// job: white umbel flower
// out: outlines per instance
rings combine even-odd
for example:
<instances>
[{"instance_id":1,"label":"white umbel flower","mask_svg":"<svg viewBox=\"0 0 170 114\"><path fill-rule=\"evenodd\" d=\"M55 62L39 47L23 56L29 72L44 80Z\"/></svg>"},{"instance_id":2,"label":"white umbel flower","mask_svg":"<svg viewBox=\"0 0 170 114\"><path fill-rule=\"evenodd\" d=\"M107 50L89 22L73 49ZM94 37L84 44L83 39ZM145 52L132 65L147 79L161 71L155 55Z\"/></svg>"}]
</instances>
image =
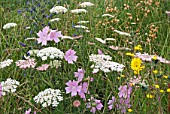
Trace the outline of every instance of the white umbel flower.
<instances>
[{"instance_id":1,"label":"white umbel flower","mask_svg":"<svg viewBox=\"0 0 170 114\"><path fill-rule=\"evenodd\" d=\"M19 82L10 78L9 77L6 81L2 81L1 83L2 89L2 94L3 96L7 94L8 93L13 93L17 90L15 89L21 84Z\"/></svg>"},{"instance_id":2,"label":"white umbel flower","mask_svg":"<svg viewBox=\"0 0 170 114\"><path fill-rule=\"evenodd\" d=\"M89 23L89 21L79 21L78 24L84 24Z\"/></svg>"},{"instance_id":3,"label":"white umbel flower","mask_svg":"<svg viewBox=\"0 0 170 114\"><path fill-rule=\"evenodd\" d=\"M88 27L81 25L76 25L73 27L77 28L88 29Z\"/></svg>"},{"instance_id":4,"label":"white umbel flower","mask_svg":"<svg viewBox=\"0 0 170 114\"><path fill-rule=\"evenodd\" d=\"M81 13L87 13L87 10L83 9L76 9L72 10L69 12L78 14Z\"/></svg>"},{"instance_id":5,"label":"white umbel flower","mask_svg":"<svg viewBox=\"0 0 170 114\"><path fill-rule=\"evenodd\" d=\"M53 7L50 11L50 13L58 13L56 14L61 13L66 13L67 11L67 9L65 7L61 6L57 6Z\"/></svg>"},{"instance_id":6,"label":"white umbel flower","mask_svg":"<svg viewBox=\"0 0 170 114\"><path fill-rule=\"evenodd\" d=\"M61 61L57 60L53 60L55 61L50 61L50 66L53 67L57 68L61 66Z\"/></svg>"},{"instance_id":7,"label":"white umbel flower","mask_svg":"<svg viewBox=\"0 0 170 114\"><path fill-rule=\"evenodd\" d=\"M84 2L80 4L79 5L79 6L84 8L87 7L94 6L94 4L90 2Z\"/></svg>"},{"instance_id":8,"label":"white umbel flower","mask_svg":"<svg viewBox=\"0 0 170 114\"><path fill-rule=\"evenodd\" d=\"M17 26L17 24L15 23L8 23L4 25L3 28L4 29L6 29Z\"/></svg>"},{"instance_id":9,"label":"white umbel flower","mask_svg":"<svg viewBox=\"0 0 170 114\"><path fill-rule=\"evenodd\" d=\"M0 62L0 68L4 68L11 65L13 61L12 59L7 59L7 60Z\"/></svg>"},{"instance_id":10,"label":"white umbel flower","mask_svg":"<svg viewBox=\"0 0 170 114\"><path fill-rule=\"evenodd\" d=\"M49 47L45 48L37 52L37 57L41 57L42 60L47 60L48 56L50 59L63 59L64 55L64 53L60 50L55 47Z\"/></svg>"},{"instance_id":11,"label":"white umbel flower","mask_svg":"<svg viewBox=\"0 0 170 114\"><path fill-rule=\"evenodd\" d=\"M103 14L102 17L110 17L114 18L114 16L110 14Z\"/></svg>"},{"instance_id":12,"label":"white umbel flower","mask_svg":"<svg viewBox=\"0 0 170 114\"><path fill-rule=\"evenodd\" d=\"M117 30L114 30L114 32L118 33L119 35L128 36L132 36L128 33Z\"/></svg>"},{"instance_id":13,"label":"white umbel flower","mask_svg":"<svg viewBox=\"0 0 170 114\"><path fill-rule=\"evenodd\" d=\"M99 55L91 54L93 55L88 56L90 57L90 61L94 62L96 64L94 64L90 67L93 68L93 73L96 73L101 70L102 71L107 73L108 72L114 71L121 72L123 71L123 69L125 66L116 62L109 61L111 60L111 57L108 55L103 55L105 54Z\"/></svg>"},{"instance_id":14,"label":"white umbel flower","mask_svg":"<svg viewBox=\"0 0 170 114\"><path fill-rule=\"evenodd\" d=\"M38 94L38 95L33 98L36 103L38 103L42 104L43 107L46 107L52 105L53 107L57 107L59 103L59 102L63 100L63 97L61 95L61 91L58 89L53 89L49 88L47 89L46 89Z\"/></svg>"},{"instance_id":15,"label":"white umbel flower","mask_svg":"<svg viewBox=\"0 0 170 114\"><path fill-rule=\"evenodd\" d=\"M53 18L55 19L51 19L50 22L58 21L62 19L59 18Z\"/></svg>"}]
</instances>

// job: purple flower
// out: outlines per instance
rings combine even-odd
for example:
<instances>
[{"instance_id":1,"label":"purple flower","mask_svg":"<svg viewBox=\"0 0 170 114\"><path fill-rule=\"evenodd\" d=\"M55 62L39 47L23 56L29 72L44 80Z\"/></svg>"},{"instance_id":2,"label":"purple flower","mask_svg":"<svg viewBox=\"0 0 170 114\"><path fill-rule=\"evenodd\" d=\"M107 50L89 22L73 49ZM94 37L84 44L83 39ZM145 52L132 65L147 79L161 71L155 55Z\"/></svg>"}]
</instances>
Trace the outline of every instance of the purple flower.
<instances>
[{"instance_id":1,"label":"purple flower","mask_svg":"<svg viewBox=\"0 0 170 114\"><path fill-rule=\"evenodd\" d=\"M89 92L87 91L88 89L88 84L89 83L85 82L82 84L81 82L80 86L82 86L81 89L81 91L77 93L79 94L81 98L85 99L85 93Z\"/></svg>"},{"instance_id":2,"label":"purple flower","mask_svg":"<svg viewBox=\"0 0 170 114\"><path fill-rule=\"evenodd\" d=\"M130 102L130 98L124 99L125 98L120 98L119 100L119 104L116 104L117 109L121 110L121 113L124 113L122 114L126 113L126 110L131 107Z\"/></svg>"},{"instance_id":3,"label":"purple flower","mask_svg":"<svg viewBox=\"0 0 170 114\"><path fill-rule=\"evenodd\" d=\"M125 98L129 98L132 90L132 87L131 86L123 85L125 86L121 86L117 89L119 90L118 96L119 94L119 98L123 98L121 97Z\"/></svg>"},{"instance_id":4,"label":"purple flower","mask_svg":"<svg viewBox=\"0 0 170 114\"><path fill-rule=\"evenodd\" d=\"M99 110L101 110L103 106L101 102L101 100L93 99L95 98L91 97L90 102L88 102L86 107L88 108L92 108L90 110L90 112L95 113L97 108L98 111Z\"/></svg>"},{"instance_id":5,"label":"purple flower","mask_svg":"<svg viewBox=\"0 0 170 114\"><path fill-rule=\"evenodd\" d=\"M71 80L67 82L66 85L69 86L65 88L66 92L66 94L71 93L71 96L76 96L78 91L79 92L80 92L82 87L80 86L78 86L79 81L78 83L78 81L73 81L75 80L71 81Z\"/></svg>"},{"instance_id":6,"label":"purple flower","mask_svg":"<svg viewBox=\"0 0 170 114\"><path fill-rule=\"evenodd\" d=\"M109 106L108 107L110 111L113 107L114 102L115 104L115 97L113 95L111 100L109 100L108 104Z\"/></svg>"},{"instance_id":7,"label":"purple flower","mask_svg":"<svg viewBox=\"0 0 170 114\"><path fill-rule=\"evenodd\" d=\"M73 64L73 61L76 61L78 57L75 55L76 53L74 50L70 49L67 51L66 52L66 53L64 57L66 61L70 64Z\"/></svg>"},{"instance_id":8,"label":"purple flower","mask_svg":"<svg viewBox=\"0 0 170 114\"><path fill-rule=\"evenodd\" d=\"M103 55L103 54L102 50L98 49L98 53L99 55Z\"/></svg>"},{"instance_id":9,"label":"purple flower","mask_svg":"<svg viewBox=\"0 0 170 114\"><path fill-rule=\"evenodd\" d=\"M74 72L74 76L79 78L78 79L79 82L82 81L83 77L84 79L84 75L85 71L81 68L82 69L78 69L78 72Z\"/></svg>"},{"instance_id":10,"label":"purple flower","mask_svg":"<svg viewBox=\"0 0 170 114\"><path fill-rule=\"evenodd\" d=\"M2 95L2 86L0 82L0 98Z\"/></svg>"},{"instance_id":11,"label":"purple flower","mask_svg":"<svg viewBox=\"0 0 170 114\"><path fill-rule=\"evenodd\" d=\"M48 26L47 25L44 29L43 27L43 30L38 32L37 35L40 37L37 39L38 43L42 43L42 45L47 45L48 37L48 33L50 30Z\"/></svg>"},{"instance_id":12,"label":"purple flower","mask_svg":"<svg viewBox=\"0 0 170 114\"><path fill-rule=\"evenodd\" d=\"M27 109L29 110L26 110L25 114L30 114L31 112L31 108Z\"/></svg>"},{"instance_id":13,"label":"purple flower","mask_svg":"<svg viewBox=\"0 0 170 114\"><path fill-rule=\"evenodd\" d=\"M57 43L60 41L58 37L62 37L63 35L62 36L61 31L58 31L58 32L55 30L51 30L49 34L48 35L48 40L52 41L53 40Z\"/></svg>"}]
</instances>

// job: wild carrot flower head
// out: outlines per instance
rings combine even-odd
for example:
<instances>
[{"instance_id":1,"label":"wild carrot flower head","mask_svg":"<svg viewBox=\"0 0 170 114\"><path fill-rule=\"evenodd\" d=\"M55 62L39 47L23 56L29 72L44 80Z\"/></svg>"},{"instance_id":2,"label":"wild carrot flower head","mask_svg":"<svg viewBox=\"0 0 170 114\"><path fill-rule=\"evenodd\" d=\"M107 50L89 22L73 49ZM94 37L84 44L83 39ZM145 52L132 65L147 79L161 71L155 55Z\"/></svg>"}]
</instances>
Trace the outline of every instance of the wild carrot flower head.
<instances>
[{"instance_id":1,"label":"wild carrot flower head","mask_svg":"<svg viewBox=\"0 0 170 114\"><path fill-rule=\"evenodd\" d=\"M139 58L133 58L131 62L131 68L134 72L135 74L139 74L140 71L144 68L146 67L141 65L142 63L141 59Z\"/></svg>"},{"instance_id":2,"label":"wild carrot flower head","mask_svg":"<svg viewBox=\"0 0 170 114\"><path fill-rule=\"evenodd\" d=\"M65 88L66 92L66 94L71 93L71 96L76 96L78 91L79 92L80 92L82 87L83 86L79 86L78 83L80 82L73 80L72 82L71 80L67 82L66 85L69 86Z\"/></svg>"},{"instance_id":3,"label":"wild carrot flower head","mask_svg":"<svg viewBox=\"0 0 170 114\"><path fill-rule=\"evenodd\" d=\"M66 52L64 57L66 61L70 64L73 64L73 60L75 63L78 57L75 55L76 53L74 50L70 49L67 51Z\"/></svg>"},{"instance_id":4,"label":"wild carrot flower head","mask_svg":"<svg viewBox=\"0 0 170 114\"><path fill-rule=\"evenodd\" d=\"M28 59L26 60L19 60L15 62L18 67L22 69L30 68L34 68L36 65L35 59Z\"/></svg>"},{"instance_id":5,"label":"wild carrot flower head","mask_svg":"<svg viewBox=\"0 0 170 114\"><path fill-rule=\"evenodd\" d=\"M73 103L74 108L75 107L79 107L81 104L79 100L75 100Z\"/></svg>"},{"instance_id":6,"label":"wild carrot flower head","mask_svg":"<svg viewBox=\"0 0 170 114\"><path fill-rule=\"evenodd\" d=\"M42 64L42 65L36 68L36 69L40 71L44 71L48 69L49 65L47 64Z\"/></svg>"},{"instance_id":7,"label":"wild carrot flower head","mask_svg":"<svg viewBox=\"0 0 170 114\"><path fill-rule=\"evenodd\" d=\"M13 61L14 60L8 59L7 60L0 62L0 68L4 68L11 65Z\"/></svg>"}]
</instances>

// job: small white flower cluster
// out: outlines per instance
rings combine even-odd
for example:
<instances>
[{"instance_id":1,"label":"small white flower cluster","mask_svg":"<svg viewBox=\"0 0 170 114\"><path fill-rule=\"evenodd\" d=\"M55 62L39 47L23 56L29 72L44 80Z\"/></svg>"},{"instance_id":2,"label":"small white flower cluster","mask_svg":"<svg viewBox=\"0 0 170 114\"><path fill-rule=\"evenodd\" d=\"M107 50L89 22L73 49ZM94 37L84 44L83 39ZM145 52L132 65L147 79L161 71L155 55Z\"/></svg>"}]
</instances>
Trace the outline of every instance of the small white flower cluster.
<instances>
[{"instance_id":1,"label":"small white flower cluster","mask_svg":"<svg viewBox=\"0 0 170 114\"><path fill-rule=\"evenodd\" d=\"M90 61L94 62L96 64L94 64L90 67L93 68L93 73L95 73L99 72L99 70L103 71L104 72L109 72L113 71L122 72L124 67L126 67L122 64L118 64L120 63L110 61L111 59L112 58L108 55L103 55L105 54L101 55L95 55L93 54L88 57L90 57Z\"/></svg>"},{"instance_id":2,"label":"small white flower cluster","mask_svg":"<svg viewBox=\"0 0 170 114\"><path fill-rule=\"evenodd\" d=\"M83 13L87 13L87 10L83 9L75 9L70 11L72 12L70 13L77 13L75 14Z\"/></svg>"},{"instance_id":3,"label":"small white flower cluster","mask_svg":"<svg viewBox=\"0 0 170 114\"><path fill-rule=\"evenodd\" d=\"M110 14L103 14L102 17L110 17L114 18L114 16Z\"/></svg>"},{"instance_id":4,"label":"small white flower cluster","mask_svg":"<svg viewBox=\"0 0 170 114\"><path fill-rule=\"evenodd\" d=\"M53 67L57 68L61 66L61 61L57 60L53 60L55 61L50 61L50 66Z\"/></svg>"},{"instance_id":5,"label":"small white flower cluster","mask_svg":"<svg viewBox=\"0 0 170 114\"><path fill-rule=\"evenodd\" d=\"M17 24L15 23L8 23L4 25L3 28L4 29L6 29L17 26Z\"/></svg>"},{"instance_id":6,"label":"small white flower cluster","mask_svg":"<svg viewBox=\"0 0 170 114\"><path fill-rule=\"evenodd\" d=\"M117 30L114 30L114 32L118 33L119 35L128 36L132 36L128 33Z\"/></svg>"},{"instance_id":7,"label":"small white flower cluster","mask_svg":"<svg viewBox=\"0 0 170 114\"><path fill-rule=\"evenodd\" d=\"M61 97L61 91L59 89L53 90L55 89L47 88L49 89L45 89L45 90L40 92L38 95L33 98L36 103L41 103L43 107L46 107L52 105L53 107L57 107L59 103L59 101L62 101L63 99L62 95Z\"/></svg>"},{"instance_id":8,"label":"small white flower cluster","mask_svg":"<svg viewBox=\"0 0 170 114\"><path fill-rule=\"evenodd\" d=\"M51 19L50 22L58 21L62 19L59 18L53 18L55 19Z\"/></svg>"},{"instance_id":9,"label":"small white flower cluster","mask_svg":"<svg viewBox=\"0 0 170 114\"><path fill-rule=\"evenodd\" d=\"M14 60L8 59L7 60L0 62L0 68L3 68L11 65L13 61Z\"/></svg>"},{"instance_id":10,"label":"small white flower cluster","mask_svg":"<svg viewBox=\"0 0 170 114\"><path fill-rule=\"evenodd\" d=\"M88 27L81 25L76 25L73 27L77 28L88 29Z\"/></svg>"},{"instance_id":11,"label":"small white flower cluster","mask_svg":"<svg viewBox=\"0 0 170 114\"><path fill-rule=\"evenodd\" d=\"M15 89L21 84L19 82L10 78L9 77L6 81L2 81L1 83L2 89L2 94L3 96L7 94L8 93L13 93L17 90Z\"/></svg>"},{"instance_id":12,"label":"small white flower cluster","mask_svg":"<svg viewBox=\"0 0 170 114\"><path fill-rule=\"evenodd\" d=\"M83 8L87 7L94 6L94 4L90 2L84 2L78 5L81 7L85 7Z\"/></svg>"},{"instance_id":13,"label":"small white flower cluster","mask_svg":"<svg viewBox=\"0 0 170 114\"><path fill-rule=\"evenodd\" d=\"M48 57L50 57L50 59L55 59L56 58L63 59L64 55L64 53L60 50L55 47L48 47L46 48L45 48L37 52L37 57L41 57L42 60L47 60Z\"/></svg>"},{"instance_id":14,"label":"small white flower cluster","mask_svg":"<svg viewBox=\"0 0 170 114\"><path fill-rule=\"evenodd\" d=\"M50 13L58 13L56 14L61 13L66 13L67 11L67 9L65 7L61 6L57 6L53 7L50 11Z\"/></svg>"}]
</instances>

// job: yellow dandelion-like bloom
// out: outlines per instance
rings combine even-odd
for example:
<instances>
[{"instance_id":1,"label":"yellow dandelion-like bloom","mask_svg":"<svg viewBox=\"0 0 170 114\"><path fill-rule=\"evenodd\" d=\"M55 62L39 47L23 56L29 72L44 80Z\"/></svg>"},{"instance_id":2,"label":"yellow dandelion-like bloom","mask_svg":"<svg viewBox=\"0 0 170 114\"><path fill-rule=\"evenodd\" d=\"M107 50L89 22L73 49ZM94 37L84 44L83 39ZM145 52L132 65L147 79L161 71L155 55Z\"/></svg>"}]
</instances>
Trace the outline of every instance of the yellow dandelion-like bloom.
<instances>
[{"instance_id":1,"label":"yellow dandelion-like bloom","mask_svg":"<svg viewBox=\"0 0 170 114\"><path fill-rule=\"evenodd\" d=\"M169 89L168 87L167 92L170 92L170 88Z\"/></svg>"},{"instance_id":2,"label":"yellow dandelion-like bloom","mask_svg":"<svg viewBox=\"0 0 170 114\"><path fill-rule=\"evenodd\" d=\"M162 76L166 79L169 77L166 75Z\"/></svg>"},{"instance_id":3,"label":"yellow dandelion-like bloom","mask_svg":"<svg viewBox=\"0 0 170 114\"><path fill-rule=\"evenodd\" d=\"M152 99L153 97L151 94L147 94L146 97Z\"/></svg>"},{"instance_id":4,"label":"yellow dandelion-like bloom","mask_svg":"<svg viewBox=\"0 0 170 114\"><path fill-rule=\"evenodd\" d=\"M132 112L133 110L132 109L128 109L128 112Z\"/></svg>"},{"instance_id":5,"label":"yellow dandelion-like bloom","mask_svg":"<svg viewBox=\"0 0 170 114\"><path fill-rule=\"evenodd\" d=\"M155 88L158 88L156 89L160 88L159 85L155 85Z\"/></svg>"},{"instance_id":6,"label":"yellow dandelion-like bloom","mask_svg":"<svg viewBox=\"0 0 170 114\"><path fill-rule=\"evenodd\" d=\"M140 45L138 45L133 48L136 50L142 50L142 46Z\"/></svg>"},{"instance_id":7,"label":"yellow dandelion-like bloom","mask_svg":"<svg viewBox=\"0 0 170 114\"><path fill-rule=\"evenodd\" d=\"M144 68L146 67L141 65L142 64L142 60L139 58L133 58L131 62L131 68L134 72L134 74L139 74L140 71Z\"/></svg>"},{"instance_id":8,"label":"yellow dandelion-like bloom","mask_svg":"<svg viewBox=\"0 0 170 114\"><path fill-rule=\"evenodd\" d=\"M156 74L158 73L158 70L153 70L153 73Z\"/></svg>"},{"instance_id":9,"label":"yellow dandelion-like bloom","mask_svg":"<svg viewBox=\"0 0 170 114\"><path fill-rule=\"evenodd\" d=\"M164 90L160 90L161 93L164 93Z\"/></svg>"},{"instance_id":10,"label":"yellow dandelion-like bloom","mask_svg":"<svg viewBox=\"0 0 170 114\"><path fill-rule=\"evenodd\" d=\"M131 53L126 53L127 57L128 56L134 57L135 55Z\"/></svg>"},{"instance_id":11,"label":"yellow dandelion-like bloom","mask_svg":"<svg viewBox=\"0 0 170 114\"><path fill-rule=\"evenodd\" d=\"M122 78L126 77L124 76L126 75L121 75Z\"/></svg>"},{"instance_id":12,"label":"yellow dandelion-like bloom","mask_svg":"<svg viewBox=\"0 0 170 114\"><path fill-rule=\"evenodd\" d=\"M155 60L157 60L157 56L154 55L152 59Z\"/></svg>"}]
</instances>

